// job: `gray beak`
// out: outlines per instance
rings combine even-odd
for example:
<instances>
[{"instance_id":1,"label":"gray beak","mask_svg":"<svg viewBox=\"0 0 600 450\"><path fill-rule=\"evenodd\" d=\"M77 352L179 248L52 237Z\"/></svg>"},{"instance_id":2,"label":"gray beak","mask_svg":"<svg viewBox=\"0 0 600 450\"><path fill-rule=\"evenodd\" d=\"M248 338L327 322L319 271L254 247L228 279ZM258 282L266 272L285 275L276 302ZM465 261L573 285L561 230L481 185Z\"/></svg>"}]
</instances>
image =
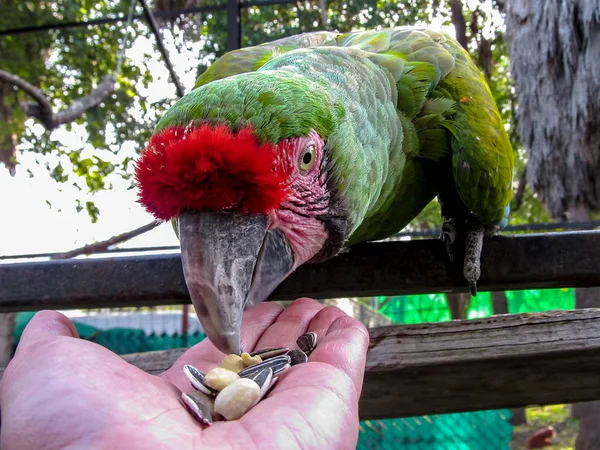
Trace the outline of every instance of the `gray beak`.
<instances>
[{"instance_id":1,"label":"gray beak","mask_svg":"<svg viewBox=\"0 0 600 450\"><path fill-rule=\"evenodd\" d=\"M191 299L203 328L210 341L225 354L242 352L240 334L243 310L266 299L281 282L291 273L294 263L293 253L283 232L276 229L267 231L267 218L263 215L244 215L226 212L199 211L182 213L178 219L178 226L184 275Z\"/></svg>"}]
</instances>

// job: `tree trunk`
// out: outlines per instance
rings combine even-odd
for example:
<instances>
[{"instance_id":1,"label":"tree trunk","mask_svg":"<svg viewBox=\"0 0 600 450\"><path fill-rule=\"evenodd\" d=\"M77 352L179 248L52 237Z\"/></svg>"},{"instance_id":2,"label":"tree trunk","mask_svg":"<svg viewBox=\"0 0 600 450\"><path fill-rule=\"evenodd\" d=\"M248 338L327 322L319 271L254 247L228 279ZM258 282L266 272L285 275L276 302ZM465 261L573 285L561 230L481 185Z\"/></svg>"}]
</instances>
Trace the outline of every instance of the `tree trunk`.
<instances>
[{"instance_id":1,"label":"tree trunk","mask_svg":"<svg viewBox=\"0 0 600 450\"><path fill-rule=\"evenodd\" d=\"M464 49L468 50L468 43L466 35L466 23L463 12L463 6L461 0L453 0L450 2L451 14L451 21L455 28L455 35L457 40L461 45Z\"/></svg>"},{"instance_id":2,"label":"tree trunk","mask_svg":"<svg viewBox=\"0 0 600 450\"><path fill-rule=\"evenodd\" d=\"M467 313L470 305L471 297L470 293L454 293L450 294L446 294L448 308L450 309L451 316L453 320L463 320L467 318Z\"/></svg>"},{"instance_id":3,"label":"tree trunk","mask_svg":"<svg viewBox=\"0 0 600 450\"><path fill-rule=\"evenodd\" d=\"M5 313L0 315L0 367L5 367L12 357L14 349L14 331L16 319L16 313Z\"/></svg>"},{"instance_id":4,"label":"tree trunk","mask_svg":"<svg viewBox=\"0 0 600 450\"><path fill-rule=\"evenodd\" d=\"M506 35L509 45L510 69L518 94L518 127L522 143L528 152L527 183L540 197L553 217L559 217L577 203L581 204L588 210L600 211L600 155L598 144L600 140L600 98L597 94L600 88L600 57L600 20L598 0L530 0L505 0Z\"/></svg>"},{"instance_id":5,"label":"tree trunk","mask_svg":"<svg viewBox=\"0 0 600 450\"><path fill-rule=\"evenodd\" d=\"M522 407L524 408L519 408L511 409L512 416L509 422L512 426L527 425L526 408Z\"/></svg>"},{"instance_id":6,"label":"tree trunk","mask_svg":"<svg viewBox=\"0 0 600 450\"><path fill-rule=\"evenodd\" d=\"M509 313L508 308L507 300L504 291L498 291L496 292L492 292L491 295L492 310L494 315L507 314Z\"/></svg>"}]
</instances>

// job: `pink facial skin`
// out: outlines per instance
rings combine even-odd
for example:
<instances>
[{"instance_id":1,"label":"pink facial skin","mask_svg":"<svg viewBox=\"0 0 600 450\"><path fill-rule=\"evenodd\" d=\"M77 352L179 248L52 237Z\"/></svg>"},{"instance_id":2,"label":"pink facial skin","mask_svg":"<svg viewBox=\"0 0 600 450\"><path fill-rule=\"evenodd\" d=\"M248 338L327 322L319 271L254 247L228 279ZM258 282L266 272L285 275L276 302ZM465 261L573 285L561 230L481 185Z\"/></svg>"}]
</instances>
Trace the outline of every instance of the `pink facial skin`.
<instances>
[{"instance_id":1,"label":"pink facial skin","mask_svg":"<svg viewBox=\"0 0 600 450\"><path fill-rule=\"evenodd\" d=\"M327 174L323 167L323 152L324 142L316 132L312 130L308 135L287 140L278 144L278 153L282 158L281 164L287 165L288 172L289 194L278 209L271 210L268 214L270 222L269 229L277 228L284 232L294 253L294 269L314 257L323 247L328 237L328 232L324 223L317 217L328 213L329 206L329 192L327 188ZM301 164L304 154L311 145L315 147L314 157L315 161L311 168L305 171L301 170Z\"/></svg>"}]
</instances>

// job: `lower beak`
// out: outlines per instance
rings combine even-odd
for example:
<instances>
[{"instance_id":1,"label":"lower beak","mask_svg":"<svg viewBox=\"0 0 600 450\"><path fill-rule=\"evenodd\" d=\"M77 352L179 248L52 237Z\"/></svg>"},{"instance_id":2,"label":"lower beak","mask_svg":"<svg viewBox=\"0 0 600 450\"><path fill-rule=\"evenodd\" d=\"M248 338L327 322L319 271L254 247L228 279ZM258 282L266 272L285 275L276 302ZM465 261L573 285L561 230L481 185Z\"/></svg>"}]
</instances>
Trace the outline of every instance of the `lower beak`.
<instances>
[{"instance_id":1,"label":"lower beak","mask_svg":"<svg viewBox=\"0 0 600 450\"><path fill-rule=\"evenodd\" d=\"M223 353L242 354L240 335L243 310L266 299L273 291L293 270L294 260L292 251L283 232L277 229L267 230L267 218L263 215L244 215L225 212L201 212L183 212L178 219L178 225L184 276L196 313L209 340Z\"/></svg>"}]
</instances>

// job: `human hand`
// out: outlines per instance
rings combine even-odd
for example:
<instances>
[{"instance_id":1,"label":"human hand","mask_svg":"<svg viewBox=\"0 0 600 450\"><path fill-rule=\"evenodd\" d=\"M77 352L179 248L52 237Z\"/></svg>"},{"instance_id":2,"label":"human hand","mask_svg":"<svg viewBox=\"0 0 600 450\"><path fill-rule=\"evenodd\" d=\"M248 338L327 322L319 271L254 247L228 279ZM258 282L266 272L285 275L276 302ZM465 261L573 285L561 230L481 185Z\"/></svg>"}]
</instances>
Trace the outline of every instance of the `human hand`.
<instances>
[{"instance_id":1,"label":"human hand","mask_svg":"<svg viewBox=\"0 0 600 450\"><path fill-rule=\"evenodd\" d=\"M153 376L129 364L119 356L96 344L78 339L74 325L61 314L50 311L39 312L25 329L15 356L5 371L0 388L1 427L0 446L3 450L20 449L110 448L143 449L175 448L180 449L355 449L358 435L358 401L361 391L369 335L364 326L335 307L324 307L313 299L298 299L284 310L278 304L262 303L244 313L242 344L245 350L282 346L294 348L296 338L309 330L318 333L318 344L308 363L294 366L282 375L269 395L237 421L218 422L204 429L186 409L181 399L181 393L194 390L182 371L185 364L191 364L205 372L217 365L224 356L207 339L186 351L170 369L158 376Z\"/></svg>"}]
</instances>

